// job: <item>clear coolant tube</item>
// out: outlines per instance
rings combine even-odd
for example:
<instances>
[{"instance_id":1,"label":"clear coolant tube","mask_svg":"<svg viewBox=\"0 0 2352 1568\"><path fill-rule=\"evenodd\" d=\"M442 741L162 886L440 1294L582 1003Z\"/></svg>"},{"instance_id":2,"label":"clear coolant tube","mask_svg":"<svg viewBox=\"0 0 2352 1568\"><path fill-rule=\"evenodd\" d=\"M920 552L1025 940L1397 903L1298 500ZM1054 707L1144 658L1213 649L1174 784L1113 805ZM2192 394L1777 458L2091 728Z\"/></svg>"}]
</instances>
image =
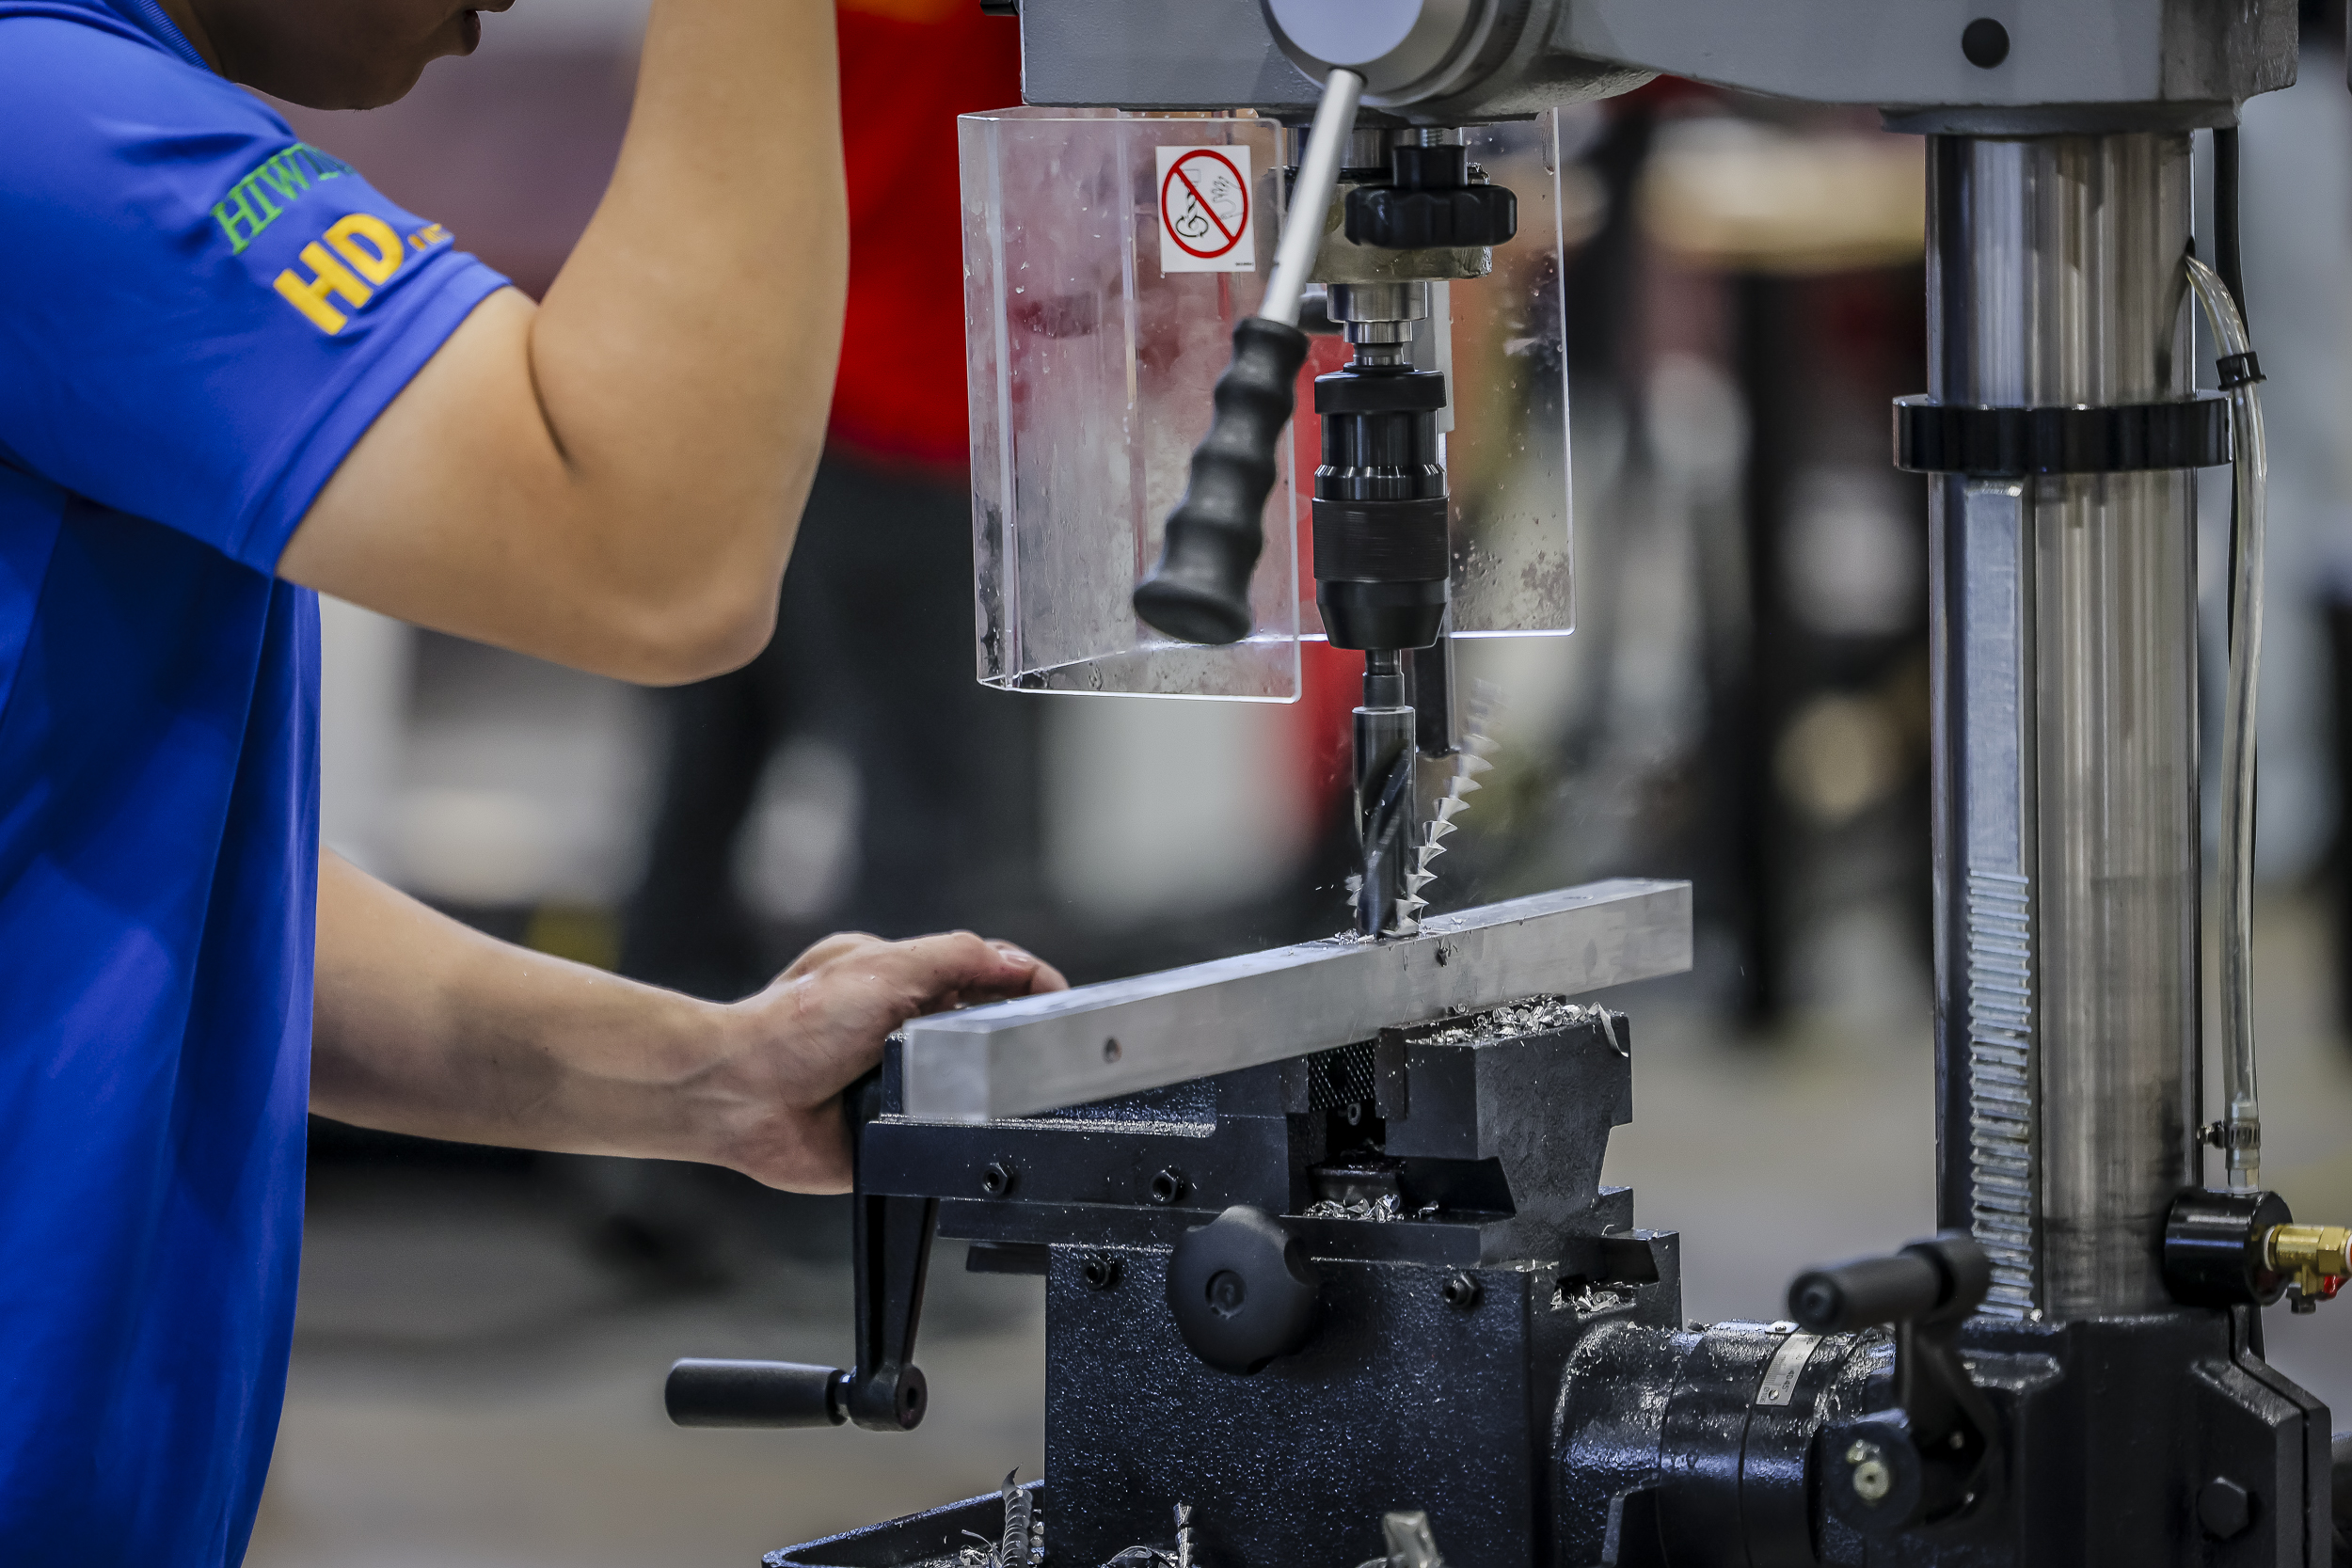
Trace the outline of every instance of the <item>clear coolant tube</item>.
<instances>
[{"instance_id":1,"label":"clear coolant tube","mask_svg":"<svg viewBox=\"0 0 2352 1568\"><path fill-rule=\"evenodd\" d=\"M2250 341L2233 294L2213 270L2191 256L2186 261L2190 280L2214 333L2231 398L2233 445L2233 468L2239 544L2233 580L2223 741L2219 881L2222 899L2219 926L2224 1110L2221 1131L2231 1189L2260 1187L2261 1141L2250 972L2255 740L2262 626L2262 583L2266 454L2258 384L2251 377Z\"/></svg>"},{"instance_id":2,"label":"clear coolant tube","mask_svg":"<svg viewBox=\"0 0 2352 1568\"><path fill-rule=\"evenodd\" d=\"M1347 70L1333 70L1314 116L1289 202L1284 226L1258 315L1295 327L1299 316L1301 300L1322 245L1327 212L1336 188L1365 79Z\"/></svg>"}]
</instances>

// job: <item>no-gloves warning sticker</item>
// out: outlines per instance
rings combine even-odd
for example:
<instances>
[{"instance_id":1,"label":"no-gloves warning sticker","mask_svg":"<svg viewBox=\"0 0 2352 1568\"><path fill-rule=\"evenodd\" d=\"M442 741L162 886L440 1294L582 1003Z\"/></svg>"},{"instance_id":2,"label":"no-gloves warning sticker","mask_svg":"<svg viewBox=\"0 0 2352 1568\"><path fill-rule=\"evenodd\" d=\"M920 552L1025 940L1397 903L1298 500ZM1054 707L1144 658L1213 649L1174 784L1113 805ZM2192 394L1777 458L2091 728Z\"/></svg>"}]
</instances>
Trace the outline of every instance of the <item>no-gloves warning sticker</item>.
<instances>
[{"instance_id":1,"label":"no-gloves warning sticker","mask_svg":"<svg viewBox=\"0 0 2352 1568\"><path fill-rule=\"evenodd\" d=\"M1250 150L1246 146L1173 147L1157 147L1161 253L1163 273L1254 271L1255 248L1252 229L1254 214L1249 171Z\"/></svg>"}]
</instances>

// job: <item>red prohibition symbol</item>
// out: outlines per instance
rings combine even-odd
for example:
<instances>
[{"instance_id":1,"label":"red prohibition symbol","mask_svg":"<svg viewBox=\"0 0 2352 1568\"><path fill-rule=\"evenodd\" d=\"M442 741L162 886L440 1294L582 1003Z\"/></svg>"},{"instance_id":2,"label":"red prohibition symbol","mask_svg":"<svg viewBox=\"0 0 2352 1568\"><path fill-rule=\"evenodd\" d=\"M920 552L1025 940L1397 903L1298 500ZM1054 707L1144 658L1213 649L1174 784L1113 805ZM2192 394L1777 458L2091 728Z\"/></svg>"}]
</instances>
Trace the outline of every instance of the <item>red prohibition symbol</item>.
<instances>
[{"instance_id":1,"label":"red prohibition symbol","mask_svg":"<svg viewBox=\"0 0 2352 1568\"><path fill-rule=\"evenodd\" d=\"M1233 162L1214 149L1196 149L1172 163L1160 192L1162 221L1170 240L1187 254L1205 261L1231 253L1248 228L1249 193ZM1171 193L1178 193L1181 201L1171 203Z\"/></svg>"}]
</instances>

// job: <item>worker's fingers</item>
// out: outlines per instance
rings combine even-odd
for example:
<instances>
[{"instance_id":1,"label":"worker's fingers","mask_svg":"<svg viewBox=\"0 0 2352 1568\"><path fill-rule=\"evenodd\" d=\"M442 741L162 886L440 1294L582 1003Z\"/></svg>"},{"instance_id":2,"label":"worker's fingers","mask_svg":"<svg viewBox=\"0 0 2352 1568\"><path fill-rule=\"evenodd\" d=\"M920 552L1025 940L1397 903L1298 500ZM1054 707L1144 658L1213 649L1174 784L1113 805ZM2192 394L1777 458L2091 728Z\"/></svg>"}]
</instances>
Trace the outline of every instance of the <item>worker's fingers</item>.
<instances>
[{"instance_id":1,"label":"worker's fingers","mask_svg":"<svg viewBox=\"0 0 2352 1568\"><path fill-rule=\"evenodd\" d=\"M898 987L911 1017L977 1000L1029 994L1042 966L1037 958L1012 944L991 942L967 930L914 939L857 955L849 961L859 966L871 965L877 978Z\"/></svg>"},{"instance_id":2,"label":"worker's fingers","mask_svg":"<svg viewBox=\"0 0 2352 1568\"><path fill-rule=\"evenodd\" d=\"M1034 965L1026 994L1041 994L1069 990L1069 981L1057 969L1011 943L996 941L992 943L1009 955L1029 959Z\"/></svg>"}]
</instances>

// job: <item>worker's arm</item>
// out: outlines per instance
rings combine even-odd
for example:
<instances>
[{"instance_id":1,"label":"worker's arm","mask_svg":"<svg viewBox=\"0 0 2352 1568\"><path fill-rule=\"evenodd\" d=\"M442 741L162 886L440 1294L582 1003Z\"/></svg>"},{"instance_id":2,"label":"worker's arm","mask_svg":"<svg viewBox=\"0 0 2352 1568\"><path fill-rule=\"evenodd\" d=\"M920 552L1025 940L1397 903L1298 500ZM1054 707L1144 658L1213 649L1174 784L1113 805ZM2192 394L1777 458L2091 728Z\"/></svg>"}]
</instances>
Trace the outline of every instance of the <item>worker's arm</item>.
<instances>
[{"instance_id":1,"label":"worker's arm","mask_svg":"<svg viewBox=\"0 0 2352 1568\"><path fill-rule=\"evenodd\" d=\"M320 864L311 1107L320 1114L361 1126L455 1140L554 1150L693 1160L734 1167L771 1185L804 1191L844 1191L850 1176L839 1091L879 1061L884 1036L913 1016L952 1006L1062 988L1059 974L1021 951L962 932L899 942L839 934L814 946L763 992L732 1006L705 1003L489 939L428 909L329 854Z\"/></svg>"},{"instance_id":2,"label":"worker's arm","mask_svg":"<svg viewBox=\"0 0 2352 1568\"><path fill-rule=\"evenodd\" d=\"M846 268L845 208L832 0L653 0L631 119L612 186L541 306L509 289L480 306L358 441L310 510L279 560L280 575L397 617L607 674L659 684L702 677L741 663L765 643L801 509L820 451L838 348Z\"/></svg>"}]
</instances>

